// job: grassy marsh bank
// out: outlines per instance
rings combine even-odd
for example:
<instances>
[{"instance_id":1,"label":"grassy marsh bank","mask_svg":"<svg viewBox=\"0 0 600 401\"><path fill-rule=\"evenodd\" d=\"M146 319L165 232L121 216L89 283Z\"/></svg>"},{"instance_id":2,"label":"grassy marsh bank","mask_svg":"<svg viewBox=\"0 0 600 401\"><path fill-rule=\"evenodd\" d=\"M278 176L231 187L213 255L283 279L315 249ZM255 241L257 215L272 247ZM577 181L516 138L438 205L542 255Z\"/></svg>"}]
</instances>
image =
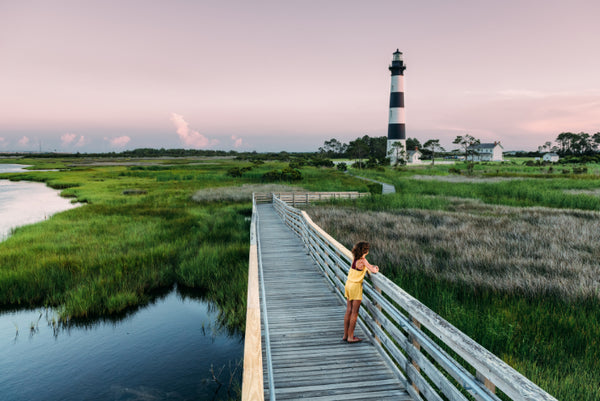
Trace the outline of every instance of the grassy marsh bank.
<instances>
[{"instance_id":1,"label":"grassy marsh bank","mask_svg":"<svg viewBox=\"0 0 600 401\"><path fill-rule=\"evenodd\" d=\"M57 169L61 171L33 171L0 175L4 179L44 182L53 188L62 190L61 195L88 204L84 207L57 214L43 222L15 229L13 235L0 244L0 307L52 306L58 308L63 319L89 318L121 313L147 303L153 292L176 284L201 290L219 306L224 324L242 331L244 326L249 242L249 219L251 212L251 192L262 189L262 174L272 169L282 167L282 163L268 163L255 167L242 177L233 178L226 175L228 168L249 163L229 160L165 159L145 161L116 160L103 164L66 159L23 159L18 162L38 168ZM302 184L314 189L341 189L349 183L362 190L366 190L361 181L344 176L332 170L304 168L307 179ZM240 188L244 183L256 186Z\"/></svg>"},{"instance_id":2,"label":"grassy marsh bank","mask_svg":"<svg viewBox=\"0 0 600 401\"><path fill-rule=\"evenodd\" d=\"M372 242L372 261L382 266L385 274L414 296L560 400L600 400L600 390L596 384L600 381L600 274L598 245L600 238L600 180L592 176L567 178L563 176L539 179L526 170L515 171L518 180L489 180L483 173L475 174L475 179L446 180L448 167L432 168L427 166L403 171L360 171L362 175L394 184L398 192L394 195L365 198L352 203L337 200L333 206L317 206L307 209L316 222L348 247L360 238ZM441 179L421 179L413 175L439 176Z\"/></svg>"}]
</instances>

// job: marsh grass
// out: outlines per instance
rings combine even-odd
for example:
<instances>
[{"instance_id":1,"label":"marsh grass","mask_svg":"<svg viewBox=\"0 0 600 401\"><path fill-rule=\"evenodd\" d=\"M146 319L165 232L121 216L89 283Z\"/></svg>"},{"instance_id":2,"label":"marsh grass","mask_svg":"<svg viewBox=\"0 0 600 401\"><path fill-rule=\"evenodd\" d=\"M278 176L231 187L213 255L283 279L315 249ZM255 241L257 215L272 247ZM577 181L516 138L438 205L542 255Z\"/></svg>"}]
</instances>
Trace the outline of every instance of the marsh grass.
<instances>
[{"instance_id":1,"label":"marsh grass","mask_svg":"<svg viewBox=\"0 0 600 401\"><path fill-rule=\"evenodd\" d=\"M272 184L244 184L240 186L231 186L201 189L193 194L192 199L197 202L252 202L252 193L271 193L297 191L305 191L302 187Z\"/></svg>"},{"instance_id":2,"label":"marsh grass","mask_svg":"<svg viewBox=\"0 0 600 401\"><path fill-rule=\"evenodd\" d=\"M500 292L517 293L529 296L557 296L564 298L600 300L600 268L597 263L600 258L600 247L593 245L600 243L600 213L594 212L540 208L517 208L469 204L455 199L455 211L405 209L392 212L357 211L349 208L310 208L310 213L330 233L347 244L352 244L362 238L371 238L374 256L388 267L386 273L394 274L395 270L417 271L447 281Z\"/></svg>"},{"instance_id":3,"label":"marsh grass","mask_svg":"<svg viewBox=\"0 0 600 401\"><path fill-rule=\"evenodd\" d=\"M371 242L371 261L382 267L382 272L407 291L560 400L597 400L600 396L600 390L593 384L600 381L600 280L599 256L600 212L540 208L521 208L487 205L480 201L457 198L443 198L445 210L399 209L384 211L365 210L364 205L357 207L312 206L307 209L314 221L348 247L360 239Z\"/></svg>"},{"instance_id":4,"label":"marsh grass","mask_svg":"<svg viewBox=\"0 0 600 401\"><path fill-rule=\"evenodd\" d=\"M0 243L0 308L49 306L58 311L61 320L70 324L110 316L122 316L150 302L158 292L177 286L198 290L218 306L218 320L230 329L243 331L244 326L252 191L295 190L286 183L264 187L261 178L264 172L288 165L280 163L266 163L253 169L248 176L233 178L226 175L228 169L245 162L215 159L200 162L195 159L114 160L84 163L82 159L65 160L27 159L33 167L62 168L62 171L31 171L20 173L0 174L0 179L38 181L61 190L61 195L88 204L83 207L56 214L44 222L17 228L7 240ZM308 167L302 170L308 178L307 190L337 190L350 182L357 187L365 186L363 181L341 176L334 170Z\"/></svg>"}]
</instances>

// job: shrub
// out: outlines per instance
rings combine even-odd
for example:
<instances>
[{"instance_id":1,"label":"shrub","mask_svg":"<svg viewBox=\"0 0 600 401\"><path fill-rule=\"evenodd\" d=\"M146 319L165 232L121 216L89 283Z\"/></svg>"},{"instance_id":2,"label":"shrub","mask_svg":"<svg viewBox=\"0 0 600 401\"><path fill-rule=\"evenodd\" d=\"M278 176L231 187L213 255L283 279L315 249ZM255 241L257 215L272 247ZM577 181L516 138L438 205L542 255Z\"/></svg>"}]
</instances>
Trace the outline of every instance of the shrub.
<instances>
[{"instance_id":1,"label":"shrub","mask_svg":"<svg viewBox=\"0 0 600 401\"><path fill-rule=\"evenodd\" d=\"M265 181L281 181L281 172L277 170L271 170L262 175L262 180Z\"/></svg>"},{"instance_id":2,"label":"shrub","mask_svg":"<svg viewBox=\"0 0 600 401\"><path fill-rule=\"evenodd\" d=\"M334 167L334 164L332 160L324 158L312 158L310 162L312 166L317 167Z\"/></svg>"},{"instance_id":3,"label":"shrub","mask_svg":"<svg viewBox=\"0 0 600 401\"><path fill-rule=\"evenodd\" d=\"M340 171L345 171L343 172L347 171L347 164L345 162L341 162L337 164L337 169Z\"/></svg>"},{"instance_id":4,"label":"shrub","mask_svg":"<svg viewBox=\"0 0 600 401\"><path fill-rule=\"evenodd\" d=\"M234 177L241 177L242 175L242 170L238 167L233 167L227 170L227 176Z\"/></svg>"},{"instance_id":5,"label":"shrub","mask_svg":"<svg viewBox=\"0 0 600 401\"><path fill-rule=\"evenodd\" d=\"M304 162L303 160L295 160L290 162L289 163L289 167L293 169L297 169L303 167L305 163Z\"/></svg>"},{"instance_id":6,"label":"shrub","mask_svg":"<svg viewBox=\"0 0 600 401\"><path fill-rule=\"evenodd\" d=\"M296 169L290 168L292 167L286 167L288 168L284 168L281 174L281 178L282 180L291 181L298 181L303 179L302 175L300 171Z\"/></svg>"},{"instance_id":7,"label":"shrub","mask_svg":"<svg viewBox=\"0 0 600 401\"><path fill-rule=\"evenodd\" d=\"M370 193L374 195L378 195L382 194L383 187L382 184L378 183L368 183L367 186Z\"/></svg>"}]
</instances>

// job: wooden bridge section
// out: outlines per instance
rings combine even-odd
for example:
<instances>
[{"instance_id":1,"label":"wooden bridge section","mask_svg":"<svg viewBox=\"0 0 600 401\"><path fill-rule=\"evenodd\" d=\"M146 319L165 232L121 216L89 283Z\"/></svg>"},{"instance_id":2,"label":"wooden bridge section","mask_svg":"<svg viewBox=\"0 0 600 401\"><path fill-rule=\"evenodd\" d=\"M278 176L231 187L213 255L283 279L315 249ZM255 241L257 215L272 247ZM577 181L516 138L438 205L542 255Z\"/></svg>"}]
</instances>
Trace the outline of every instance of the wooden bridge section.
<instances>
[{"instance_id":1,"label":"wooden bridge section","mask_svg":"<svg viewBox=\"0 0 600 401\"><path fill-rule=\"evenodd\" d=\"M349 251L312 222L308 215L272 195L271 203L256 204L256 199L266 203L268 198L256 196L253 200L246 331L242 400L289 400L293 399L330 400L414 400L499 401L504 398L515 400L557 401L555 399L394 284L382 274L373 275L364 284L364 295L356 335L364 339L362 343L350 344L341 341L345 308L343 289L351 258ZM291 203L303 198L302 193L285 200Z\"/></svg>"},{"instance_id":2,"label":"wooden bridge section","mask_svg":"<svg viewBox=\"0 0 600 401\"><path fill-rule=\"evenodd\" d=\"M323 400L352 400L361 399L384 400L411 400L406 391L392 371L385 363L373 345L367 342L349 344L341 341L345 306L333 293L331 288L310 256L302 240L284 224L271 204L258 205L264 290L268 313L275 393L278 400L300 399ZM365 335L359 327L356 335L365 339ZM269 398L269 389L265 388L265 398Z\"/></svg>"}]
</instances>

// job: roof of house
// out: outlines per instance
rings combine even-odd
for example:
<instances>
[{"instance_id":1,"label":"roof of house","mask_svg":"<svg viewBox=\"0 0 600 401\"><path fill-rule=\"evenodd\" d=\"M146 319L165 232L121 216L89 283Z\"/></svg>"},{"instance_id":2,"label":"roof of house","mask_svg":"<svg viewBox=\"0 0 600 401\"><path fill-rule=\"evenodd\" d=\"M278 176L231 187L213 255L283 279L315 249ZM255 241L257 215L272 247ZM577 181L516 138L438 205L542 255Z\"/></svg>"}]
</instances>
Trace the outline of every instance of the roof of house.
<instances>
[{"instance_id":1,"label":"roof of house","mask_svg":"<svg viewBox=\"0 0 600 401\"><path fill-rule=\"evenodd\" d=\"M421 155L423 154L420 151L416 150L410 150L412 151L408 151L408 154L411 158L416 152L416 154Z\"/></svg>"},{"instance_id":2,"label":"roof of house","mask_svg":"<svg viewBox=\"0 0 600 401\"><path fill-rule=\"evenodd\" d=\"M501 142L495 142L493 143L482 143L475 145L473 145L469 146L469 149L478 149L491 148L495 148L496 146L500 146L503 150L503 148L500 143Z\"/></svg>"},{"instance_id":3,"label":"roof of house","mask_svg":"<svg viewBox=\"0 0 600 401\"><path fill-rule=\"evenodd\" d=\"M544 156L560 156L556 153L545 153Z\"/></svg>"}]
</instances>

